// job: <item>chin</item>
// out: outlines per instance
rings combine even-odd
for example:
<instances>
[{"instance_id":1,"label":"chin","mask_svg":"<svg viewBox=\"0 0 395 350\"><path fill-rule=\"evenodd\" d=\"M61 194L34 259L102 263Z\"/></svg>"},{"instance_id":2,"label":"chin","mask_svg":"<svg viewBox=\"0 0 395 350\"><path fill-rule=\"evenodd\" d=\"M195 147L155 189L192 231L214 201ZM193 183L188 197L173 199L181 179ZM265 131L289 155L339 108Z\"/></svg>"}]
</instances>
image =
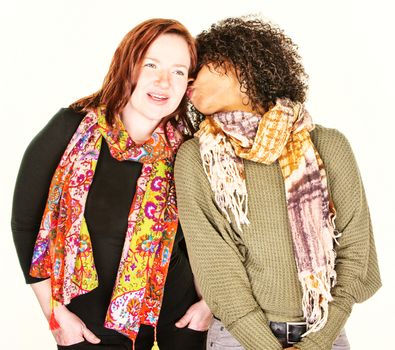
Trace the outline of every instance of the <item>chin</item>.
<instances>
[{"instance_id":1,"label":"chin","mask_svg":"<svg viewBox=\"0 0 395 350\"><path fill-rule=\"evenodd\" d=\"M170 111L162 111L159 113L154 113L150 114L149 119L153 120L151 121L156 121L160 122L161 121L170 114L173 112L169 110Z\"/></svg>"},{"instance_id":2,"label":"chin","mask_svg":"<svg viewBox=\"0 0 395 350\"><path fill-rule=\"evenodd\" d=\"M192 102L195 108L201 113L206 116L211 115L217 112L218 112L218 108L216 108L211 104L204 103L200 103L200 101L196 101L196 104L192 99ZM208 102L207 100L206 102Z\"/></svg>"}]
</instances>

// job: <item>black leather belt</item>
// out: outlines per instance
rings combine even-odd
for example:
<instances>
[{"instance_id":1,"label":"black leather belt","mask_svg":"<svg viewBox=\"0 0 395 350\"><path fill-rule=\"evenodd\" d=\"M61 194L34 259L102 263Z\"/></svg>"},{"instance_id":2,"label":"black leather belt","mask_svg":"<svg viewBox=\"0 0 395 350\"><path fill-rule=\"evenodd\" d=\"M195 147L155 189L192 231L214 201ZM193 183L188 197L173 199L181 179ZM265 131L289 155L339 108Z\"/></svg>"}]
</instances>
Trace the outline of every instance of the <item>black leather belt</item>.
<instances>
[{"instance_id":1,"label":"black leather belt","mask_svg":"<svg viewBox=\"0 0 395 350\"><path fill-rule=\"evenodd\" d=\"M293 344L297 343L301 340L301 336L307 331L307 322L277 322L269 321L269 325L273 333L281 343L283 347L292 347Z\"/></svg>"}]
</instances>

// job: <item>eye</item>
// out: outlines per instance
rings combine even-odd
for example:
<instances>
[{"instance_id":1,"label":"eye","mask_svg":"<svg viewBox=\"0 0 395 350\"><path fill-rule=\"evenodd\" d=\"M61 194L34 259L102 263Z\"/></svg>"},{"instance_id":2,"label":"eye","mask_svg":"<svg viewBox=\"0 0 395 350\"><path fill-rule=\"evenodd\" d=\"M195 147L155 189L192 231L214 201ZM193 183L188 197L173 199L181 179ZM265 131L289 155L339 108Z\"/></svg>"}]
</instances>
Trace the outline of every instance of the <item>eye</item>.
<instances>
[{"instance_id":1,"label":"eye","mask_svg":"<svg viewBox=\"0 0 395 350\"><path fill-rule=\"evenodd\" d=\"M157 67L154 63L148 62L149 63L145 63L144 66L145 67L151 68L155 69Z\"/></svg>"},{"instance_id":2,"label":"eye","mask_svg":"<svg viewBox=\"0 0 395 350\"><path fill-rule=\"evenodd\" d=\"M177 75L184 76L185 76L185 72L181 70L177 70L173 72Z\"/></svg>"}]
</instances>

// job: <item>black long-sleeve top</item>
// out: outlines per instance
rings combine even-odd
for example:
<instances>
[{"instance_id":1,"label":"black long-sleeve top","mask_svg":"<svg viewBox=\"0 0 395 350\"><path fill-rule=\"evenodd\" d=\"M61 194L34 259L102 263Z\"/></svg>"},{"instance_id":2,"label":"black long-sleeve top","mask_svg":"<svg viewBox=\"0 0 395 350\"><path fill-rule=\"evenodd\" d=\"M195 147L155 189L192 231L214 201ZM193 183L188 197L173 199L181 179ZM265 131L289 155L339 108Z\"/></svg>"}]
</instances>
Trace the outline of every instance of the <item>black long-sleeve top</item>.
<instances>
[{"instance_id":1,"label":"black long-sleeve top","mask_svg":"<svg viewBox=\"0 0 395 350\"><path fill-rule=\"evenodd\" d=\"M90 234L99 282L99 286L91 292L73 299L68 308L75 313L98 335L114 334L114 331L103 328L106 311L111 297L125 238L128 216L135 192L136 184L143 164L129 161L118 161L111 156L107 144L103 142L93 181L86 201L85 216ZM34 283L42 280L30 276L29 272L33 250L47 199L50 183L55 170L70 140L84 116L68 108L64 108L58 112L32 141L25 152L20 168L15 187L11 223L14 241L21 266L27 283ZM159 324L169 324L177 321L197 298L193 281L193 277L187 257L182 230L179 225L176 236L167 278Z\"/></svg>"}]
</instances>

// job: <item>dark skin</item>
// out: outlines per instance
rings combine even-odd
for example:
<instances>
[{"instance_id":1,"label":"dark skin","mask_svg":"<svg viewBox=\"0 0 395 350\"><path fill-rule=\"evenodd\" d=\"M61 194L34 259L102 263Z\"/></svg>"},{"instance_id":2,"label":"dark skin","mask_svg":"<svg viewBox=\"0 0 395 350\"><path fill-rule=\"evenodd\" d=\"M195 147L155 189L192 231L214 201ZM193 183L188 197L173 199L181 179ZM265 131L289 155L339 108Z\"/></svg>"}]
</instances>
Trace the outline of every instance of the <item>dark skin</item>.
<instances>
[{"instance_id":1,"label":"dark skin","mask_svg":"<svg viewBox=\"0 0 395 350\"><path fill-rule=\"evenodd\" d=\"M193 84L190 95L190 99L198 110L205 115L221 112L236 110L241 110L258 114L260 114L257 109L256 111L251 104L245 104L245 100L246 94L242 92L240 82L238 81L236 73L228 69L226 73L219 68L215 69L209 64L209 65L201 67ZM294 347L289 347L285 350L298 350ZM263 110L263 106L256 107L261 111Z\"/></svg>"},{"instance_id":2,"label":"dark skin","mask_svg":"<svg viewBox=\"0 0 395 350\"><path fill-rule=\"evenodd\" d=\"M196 109L206 116L214 113L238 110L260 115L272 107L277 98L287 98L293 101L302 103L305 101L307 86L307 77L295 44L279 29L258 19L247 20L240 18L230 18L216 24L197 36L198 56L198 71L189 96ZM298 350L293 346L285 348L285 350Z\"/></svg>"},{"instance_id":3,"label":"dark skin","mask_svg":"<svg viewBox=\"0 0 395 350\"><path fill-rule=\"evenodd\" d=\"M303 103L306 97L307 83L307 75L302 64L296 45L277 27L258 19L229 18L211 26L208 30L204 31L197 36L198 58L198 70L207 64L211 64L216 71L234 71L240 83L241 91L249 97L243 103L250 103L254 110L259 110L263 107L267 111L278 98L287 98L295 102Z\"/></svg>"}]
</instances>

